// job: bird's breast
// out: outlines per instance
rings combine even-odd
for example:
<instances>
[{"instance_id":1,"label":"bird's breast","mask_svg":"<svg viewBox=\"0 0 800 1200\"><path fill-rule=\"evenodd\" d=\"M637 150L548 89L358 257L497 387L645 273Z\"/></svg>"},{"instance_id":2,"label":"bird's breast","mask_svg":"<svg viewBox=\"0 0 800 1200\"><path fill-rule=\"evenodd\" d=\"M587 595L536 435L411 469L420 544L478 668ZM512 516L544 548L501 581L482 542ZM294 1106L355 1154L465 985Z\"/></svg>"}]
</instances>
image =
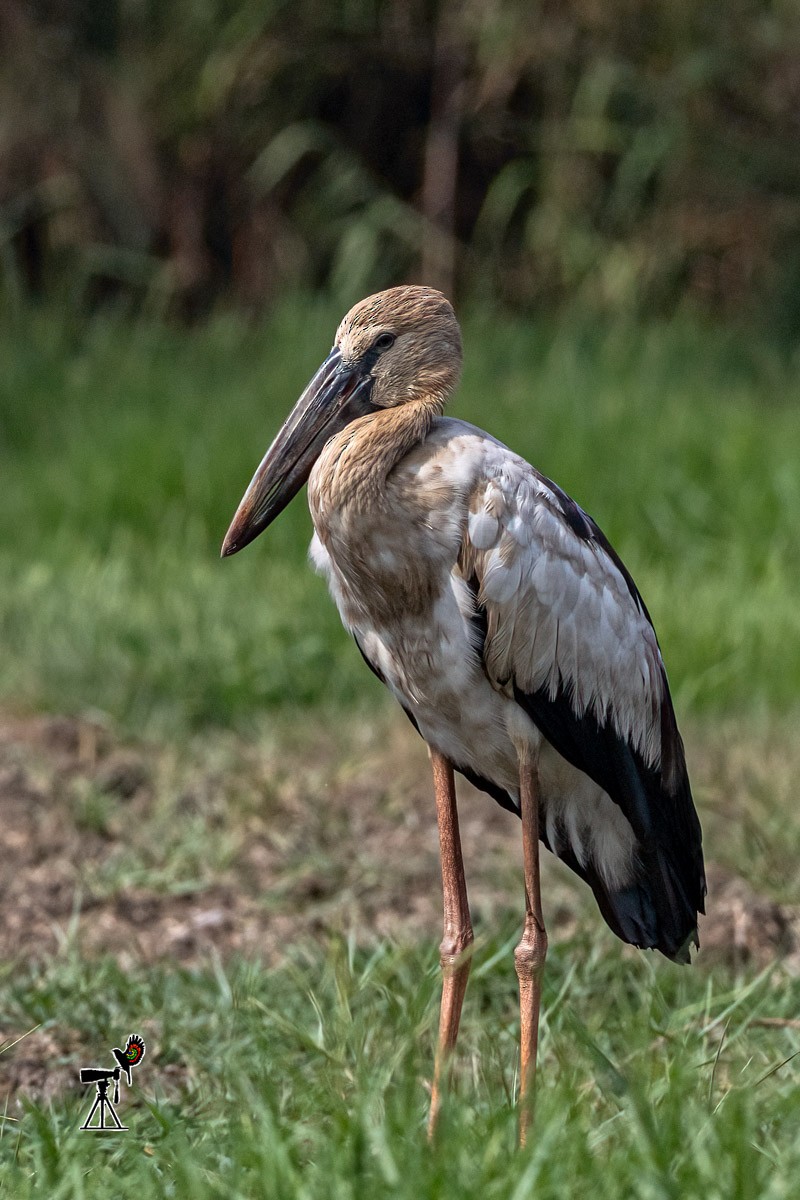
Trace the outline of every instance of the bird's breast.
<instances>
[{"instance_id":1,"label":"bird's breast","mask_svg":"<svg viewBox=\"0 0 800 1200\"><path fill-rule=\"evenodd\" d=\"M466 509L460 497L437 482L432 488L425 472L404 470L387 479L382 488L333 504L313 476L309 487L309 503L316 535L311 551L312 562L326 575L345 624L352 629L363 618L386 625L425 617L430 614L457 561Z\"/></svg>"},{"instance_id":2,"label":"bird's breast","mask_svg":"<svg viewBox=\"0 0 800 1200\"><path fill-rule=\"evenodd\" d=\"M331 521L315 523L315 538L311 548L311 559L327 578L344 623L351 629L365 621L388 626L422 617L433 607L437 593L446 575L441 555L434 554L427 540L408 528L398 528L388 522L376 527L338 515Z\"/></svg>"}]
</instances>

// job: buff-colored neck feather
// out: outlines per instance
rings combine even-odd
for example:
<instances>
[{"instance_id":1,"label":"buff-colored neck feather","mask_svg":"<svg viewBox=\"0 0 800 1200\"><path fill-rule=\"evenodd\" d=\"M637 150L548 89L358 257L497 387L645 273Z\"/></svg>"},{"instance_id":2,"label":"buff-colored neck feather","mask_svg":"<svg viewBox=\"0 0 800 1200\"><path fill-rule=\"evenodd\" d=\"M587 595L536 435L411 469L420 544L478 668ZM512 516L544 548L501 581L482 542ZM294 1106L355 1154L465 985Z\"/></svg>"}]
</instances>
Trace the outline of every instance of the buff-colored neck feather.
<instances>
[{"instance_id":1,"label":"buff-colored neck feather","mask_svg":"<svg viewBox=\"0 0 800 1200\"><path fill-rule=\"evenodd\" d=\"M363 508L379 505L383 499L386 480L392 470L411 449L425 438L436 416L441 415L444 405L444 396L424 396L394 407L383 409L359 419L333 438L325 447L314 469L309 492L312 509L323 507L329 511L347 506Z\"/></svg>"}]
</instances>

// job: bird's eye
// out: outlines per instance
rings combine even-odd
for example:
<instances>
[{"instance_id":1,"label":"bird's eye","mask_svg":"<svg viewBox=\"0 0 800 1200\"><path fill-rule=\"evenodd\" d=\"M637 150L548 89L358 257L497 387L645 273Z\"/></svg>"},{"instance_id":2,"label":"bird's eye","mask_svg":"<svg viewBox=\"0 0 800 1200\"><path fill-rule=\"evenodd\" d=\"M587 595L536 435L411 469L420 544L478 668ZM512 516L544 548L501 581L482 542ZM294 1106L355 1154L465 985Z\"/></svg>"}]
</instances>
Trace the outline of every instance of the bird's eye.
<instances>
[{"instance_id":1,"label":"bird's eye","mask_svg":"<svg viewBox=\"0 0 800 1200\"><path fill-rule=\"evenodd\" d=\"M393 345L396 339L396 334L387 331L380 334L373 343L372 349L379 352L385 351Z\"/></svg>"}]
</instances>

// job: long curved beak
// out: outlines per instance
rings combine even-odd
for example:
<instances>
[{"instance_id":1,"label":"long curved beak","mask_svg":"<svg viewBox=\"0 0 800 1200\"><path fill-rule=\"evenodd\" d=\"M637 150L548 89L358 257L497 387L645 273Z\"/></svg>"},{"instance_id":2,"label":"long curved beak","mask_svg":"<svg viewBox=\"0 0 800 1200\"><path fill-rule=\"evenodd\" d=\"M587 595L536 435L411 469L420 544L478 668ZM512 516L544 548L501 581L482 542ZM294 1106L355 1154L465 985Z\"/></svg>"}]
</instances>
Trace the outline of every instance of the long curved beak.
<instances>
[{"instance_id":1,"label":"long curved beak","mask_svg":"<svg viewBox=\"0 0 800 1200\"><path fill-rule=\"evenodd\" d=\"M338 348L334 348L309 383L261 462L241 501L222 545L221 557L236 553L253 540L280 514L306 482L313 466L327 441L353 420L373 410L369 400L373 381L364 364L344 362Z\"/></svg>"}]
</instances>

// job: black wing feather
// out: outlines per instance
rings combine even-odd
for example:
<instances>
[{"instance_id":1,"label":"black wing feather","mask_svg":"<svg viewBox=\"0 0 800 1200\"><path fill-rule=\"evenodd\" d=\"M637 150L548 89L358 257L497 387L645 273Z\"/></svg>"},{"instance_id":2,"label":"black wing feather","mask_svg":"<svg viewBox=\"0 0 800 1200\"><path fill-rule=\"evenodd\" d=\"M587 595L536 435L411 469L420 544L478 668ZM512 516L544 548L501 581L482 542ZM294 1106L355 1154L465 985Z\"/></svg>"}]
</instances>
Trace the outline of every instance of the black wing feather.
<instances>
[{"instance_id":1,"label":"black wing feather","mask_svg":"<svg viewBox=\"0 0 800 1200\"><path fill-rule=\"evenodd\" d=\"M660 709L661 731L661 759L658 769L647 764L639 751L617 732L608 712L602 721L591 709L576 715L563 682L553 698L545 687L530 694L513 685L515 698L551 744L572 765L586 774L620 807L638 839L640 869L634 885L612 893L590 865L584 868L559 851L559 855L591 885L605 920L617 934L635 945L657 948L669 958L688 962L688 945L697 941L697 914L704 911L705 882L701 830L692 797L684 755L665 672L662 665ZM557 498L562 517L578 540L596 545L613 562L622 577L635 604L653 629L652 620L629 572L595 521L562 489L543 476L538 476Z\"/></svg>"},{"instance_id":2,"label":"black wing feather","mask_svg":"<svg viewBox=\"0 0 800 1200\"><path fill-rule=\"evenodd\" d=\"M689 942L697 942L697 913L704 911L705 882L701 829L694 806L684 756L663 664L660 681L661 760L658 769L650 766L639 751L617 732L608 710L602 718L590 709L578 716L571 703L571 687L562 679L554 697L547 686L531 693L520 688L513 678L504 682L511 686L516 700L560 755L601 787L620 808L633 829L638 843L639 869L632 885L613 891L609 889L591 862L582 865L568 847L558 846L558 856L591 886L605 920L619 937L638 946L658 949L669 958L687 962ZM608 557L622 576L633 603L653 629L652 620L629 572L594 520L558 486L535 470L536 477L554 496L559 514L574 536ZM487 617L479 602L480 582L474 575L467 582L473 594L476 610L473 625L486 630Z\"/></svg>"},{"instance_id":3,"label":"black wing feather","mask_svg":"<svg viewBox=\"0 0 800 1200\"><path fill-rule=\"evenodd\" d=\"M605 919L620 936L636 945L657 948L669 958L687 961L689 941L696 941L697 913L704 911L705 880L703 868L700 827L693 803L681 745L672 746L671 758L678 785L674 791L667 790L661 770L647 766L639 753L617 734L610 722L601 725L591 711L577 717L562 689L553 700L543 691L523 694L515 686L514 697L561 756L592 779L619 805L634 830L638 843L640 867L634 886L612 893L594 871L579 871L592 887ZM559 846L559 854L575 870L577 865L565 858ZM609 920L609 908L616 920ZM666 705L672 706L667 692Z\"/></svg>"}]
</instances>

